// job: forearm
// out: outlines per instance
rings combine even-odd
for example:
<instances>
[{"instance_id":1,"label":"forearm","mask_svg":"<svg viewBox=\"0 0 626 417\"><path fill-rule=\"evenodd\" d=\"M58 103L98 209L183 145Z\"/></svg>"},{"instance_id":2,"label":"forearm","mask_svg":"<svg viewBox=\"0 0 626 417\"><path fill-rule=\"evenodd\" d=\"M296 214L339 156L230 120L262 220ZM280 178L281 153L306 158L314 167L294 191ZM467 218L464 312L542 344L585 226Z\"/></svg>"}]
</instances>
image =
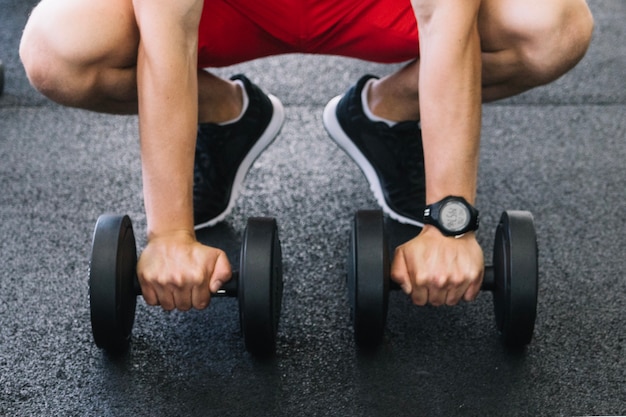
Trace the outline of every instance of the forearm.
<instances>
[{"instance_id":1,"label":"forearm","mask_svg":"<svg viewBox=\"0 0 626 417\"><path fill-rule=\"evenodd\" d=\"M450 195L462 196L473 205L476 196L481 115L481 66L480 41L476 24L480 0L412 0L419 28L420 38L419 99L426 180L426 204L432 204ZM434 226L426 225L418 236L397 248L392 265L391 276L410 295L415 304L454 305L462 299L470 302L478 294L483 273L483 254L474 233L467 233L458 239L447 238Z\"/></svg>"},{"instance_id":2,"label":"forearm","mask_svg":"<svg viewBox=\"0 0 626 417\"><path fill-rule=\"evenodd\" d=\"M161 90L157 93L150 92L150 88L143 88L148 91L140 95L139 109L144 200L147 218L149 235L176 230L193 230L193 216L192 207L193 165L196 121L193 115L197 115L197 108L193 106L196 100L181 100L180 96L193 97L194 86L190 79L172 84L181 88L177 92ZM152 69L143 68L143 75L139 80L140 89L147 84L163 85L168 83L167 74L158 74ZM149 67L154 64L140 54L140 66ZM184 78L184 73L179 72L179 78Z\"/></svg>"},{"instance_id":3,"label":"forearm","mask_svg":"<svg viewBox=\"0 0 626 417\"><path fill-rule=\"evenodd\" d=\"M420 109L426 173L427 204L434 203L449 195L463 196L471 203L475 202L481 118L481 66L480 43L476 21L479 4L477 0L449 1L440 0L429 8L415 8L420 30Z\"/></svg>"},{"instance_id":4,"label":"forearm","mask_svg":"<svg viewBox=\"0 0 626 417\"><path fill-rule=\"evenodd\" d=\"M181 231L193 232L193 208L192 203L193 163L197 124L197 26L194 30L194 19L190 19L191 23L171 18L171 9L141 4L136 7L142 40L139 45L137 72L143 184L149 236Z\"/></svg>"}]
</instances>

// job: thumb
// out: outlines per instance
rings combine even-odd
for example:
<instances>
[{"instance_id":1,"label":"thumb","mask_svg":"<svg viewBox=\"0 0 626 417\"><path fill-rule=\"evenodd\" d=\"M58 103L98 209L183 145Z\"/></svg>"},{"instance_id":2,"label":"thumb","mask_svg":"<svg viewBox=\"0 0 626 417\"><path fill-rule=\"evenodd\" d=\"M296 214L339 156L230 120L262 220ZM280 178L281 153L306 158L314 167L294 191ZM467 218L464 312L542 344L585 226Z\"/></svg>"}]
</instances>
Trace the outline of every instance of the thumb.
<instances>
[{"instance_id":1,"label":"thumb","mask_svg":"<svg viewBox=\"0 0 626 417\"><path fill-rule=\"evenodd\" d=\"M412 290L411 280L408 273L408 269L406 264L406 260L403 251L399 249L396 251L391 267L391 279L398 284L407 295L411 294Z\"/></svg>"},{"instance_id":2,"label":"thumb","mask_svg":"<svg viewBox=\"0 0 626 417\"><path fill-rule=\"evenodd\" d=\"M223 285L231 279L232 275L232 268L230 263L226 255L222 250L217 258L214 267L210 280L209 288L212 293L216 293Z\"/></svg>"}]
</instances>

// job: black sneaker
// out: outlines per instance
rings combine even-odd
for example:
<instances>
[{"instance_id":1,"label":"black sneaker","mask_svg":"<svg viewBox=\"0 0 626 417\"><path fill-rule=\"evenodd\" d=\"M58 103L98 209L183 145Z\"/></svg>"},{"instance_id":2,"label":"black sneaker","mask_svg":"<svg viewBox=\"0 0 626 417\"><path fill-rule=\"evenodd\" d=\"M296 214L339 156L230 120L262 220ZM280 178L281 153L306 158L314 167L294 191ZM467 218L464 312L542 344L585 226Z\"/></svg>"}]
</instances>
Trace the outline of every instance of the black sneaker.
<instances>
[{"instance_id":1,"label":"black sneaker","mask_svg":"<svg viewBox=\"0 0 626 417\"><path fill-rule=\"evenodd\" d=\"M391 127L385 122L373 121L365 115L362 105L362 92L367 81L377 77L366 75L347 91L345 95L333 98L325 108L323 116L324 124L330 136L358 165L366 177L379 204L390 217L402 223L412 224L423 228L423 213L425 205L425 179L421 130L417 121L401 121Z\"/></svg>"},{"instance_id":2,"label":"black sneaker","mask_svg":"<svg viewBox=\"0 0 626 417\"><path fill-rule=\"evenodd\" d=\"M194 208L194 220L196 229L214 225L223 220L232 210L246 174L253 163L260 154L274 139L278 134L284 121L284 109L280 101L275 97L265 93L243 75L236 75L230 80L239 80L243 83L249 98L248 108L239 120L231 124L221 126L213 123L199 124L195 155L193 196Z\"/></svg>"}]
</instances>

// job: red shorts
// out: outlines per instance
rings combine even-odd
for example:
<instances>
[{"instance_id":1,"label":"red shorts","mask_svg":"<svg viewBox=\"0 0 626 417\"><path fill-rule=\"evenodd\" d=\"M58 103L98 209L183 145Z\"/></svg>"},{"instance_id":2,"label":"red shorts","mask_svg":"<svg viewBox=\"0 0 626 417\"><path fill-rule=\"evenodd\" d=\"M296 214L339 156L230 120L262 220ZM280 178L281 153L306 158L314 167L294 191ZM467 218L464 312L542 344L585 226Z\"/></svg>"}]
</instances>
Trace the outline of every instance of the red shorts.
<instances>
[{"instance_id":1,"label":"red shorts","mask_svg":"<svg viewBox=\"0 0 626 417\"><path fill-rule=\"evenodd\" d=\"M401 62L417 58L419 52L417 23L409 0L205 0L199 33L199 67L215 67L226 66L267 56L289 53L304 53L337 55L384 63Z\"/></svg>"}]
</instances>

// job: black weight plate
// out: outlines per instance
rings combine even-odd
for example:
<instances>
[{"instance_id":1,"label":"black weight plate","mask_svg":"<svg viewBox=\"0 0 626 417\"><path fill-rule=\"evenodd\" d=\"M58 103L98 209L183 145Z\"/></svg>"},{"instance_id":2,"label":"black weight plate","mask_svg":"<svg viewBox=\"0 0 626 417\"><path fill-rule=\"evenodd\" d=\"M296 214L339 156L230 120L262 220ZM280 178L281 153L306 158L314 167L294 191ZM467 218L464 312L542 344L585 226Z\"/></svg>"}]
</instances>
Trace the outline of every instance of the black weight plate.
<instances>
[{"instance_id":1,"label":"black weight plate","mask_svg":"<svg viewBox=\"0 0 626 417\"><path fill-rule=\"evenodd\" d=\"M347 282L355 340L358 346L364 348L373 348L382 342L387 317L390 272L389 251L384 231L384 221L382 212L378 210L362 210L355 214L352 231L348 265Z\"/></svg>"},{"instance_id":2,"label":"black weight plate","mask_svg":"<svg viewBox=\"0 0 626 417\"><path fill-rule=\"evenodd\" d=\"M538 287L538 254L536 236L532 214L524 211L507 211L502 214L499 226L496 231L493 259L495 280L494 297L494 309L497 327L502 334L504 343L511 347L521 347L530 343L533 334L536 315Z\"/></svg>"},{"instance_id":3,"label":"black weight plate","mask_svg":"<svg viewBox=\"0 0 626 417\"><path fill-rule=\"evenodd\" d=\"M128 216L108 215L102 215L98 220L94 232L89 274L89 290L92 328L93 336L97 346L112 353L119 353L124 351L128 346L134 321L136 302L136 292L134 284L136 273L137 256L134 236L131 222Z\"/></svg>"},{"instance_id":4,"label":"black weight plate","mask_svg":"<svg viewBox=\"0 0 626 417\"><path fill-rule=\"evenodd\" d=\"M249 218L241 247L238 295L239 300L240 322L246 349L251 353L258 356L268 356L273 354L275 350L278 326L281 308L283 287L282 266L282 255L276 220L272 218Z\"/></svg>"}]
</instances>

